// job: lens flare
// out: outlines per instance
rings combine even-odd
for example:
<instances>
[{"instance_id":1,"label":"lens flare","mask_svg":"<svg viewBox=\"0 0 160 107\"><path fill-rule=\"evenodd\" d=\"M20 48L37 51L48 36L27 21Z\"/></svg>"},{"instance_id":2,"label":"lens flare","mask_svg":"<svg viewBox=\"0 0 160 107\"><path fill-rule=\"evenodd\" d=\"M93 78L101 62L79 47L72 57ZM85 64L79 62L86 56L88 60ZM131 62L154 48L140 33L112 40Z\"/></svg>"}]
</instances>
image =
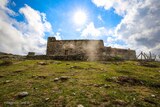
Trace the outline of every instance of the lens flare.
<instances>
[{"instance_id":1,"label":"lens flare","mask_svg":"<svg viewBox=\"0 0 160 107\"><path fill-rule=\"evenodd\" d=\"M85 12L81 11L77 11L76 13L75 11L74 17L74 21L77 25L81 25L85 24L86 20L86 16Z\"/></svg>"}]
</instances>

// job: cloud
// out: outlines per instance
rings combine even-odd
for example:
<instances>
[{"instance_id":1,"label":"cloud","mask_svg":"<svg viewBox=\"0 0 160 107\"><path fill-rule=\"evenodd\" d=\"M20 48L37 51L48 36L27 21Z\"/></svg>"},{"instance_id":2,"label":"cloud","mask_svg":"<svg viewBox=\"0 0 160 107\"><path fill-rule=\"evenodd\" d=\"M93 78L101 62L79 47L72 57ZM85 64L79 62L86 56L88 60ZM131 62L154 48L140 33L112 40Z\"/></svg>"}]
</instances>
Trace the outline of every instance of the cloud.
<instances>
[{"instance_id":1,"label":"cloud","mask_svg":"<svg viewBox=\"0 0 160 107\"><path fill-rule=\"evenodd\" d=\"M61 33L59 32L57 32L53 37L57 38L55 39L58 40L62 40Z\"/></svg>"},{"instance_id":2,"label":"cloud","mask_svg":"<svg viewBox=\"0 0 160 107\"><path fill-rule=\"evenodd\" d=\"M114 0L93 0L91 1L99 7L103 7L108 10L109 9L113 6L114 2Z\"/></svg>"},{"instance_id":3,"label":"cloud","mask_svg":"<svg viewBox=\"0 0 160 107\"><path fill-rule=\"evenodd\" d=\"M52 27L50 23L46 20L46 16L45 13L42 13L34 9L27 5L19 9L19 13L16 13L12 10L7 7L7 6L11 3L6 0L1 0L0 3L0 26L1 24L0 31L0 50L4 52L7 52L17 54L25 54L30 51L33 51L39 53L45 53L46 45L46 41L44 38L46 32L52 32ZM20 22L15 19L14 16L18 14L24 16L24 20L26 20ZM9 17L12 15L14 17Z\"/></svg>"},{"instance_id":4,"label":"cloud","mask_svg":"<svg viewBox=\"0 0 160 107\"><path fill-rule=\"evenodd\" d=\"M0 8L1 12L2 10L6 13L11 15L15 15L15 12L11 10L8 8L7 9L7 4L10 2L7 0L1 0L0 3Z\"/></svg>"},{"instance_id":5,"label":"cloud","mask_svg":"<svg viewBox=\"0 0 160 107\"><path fill-rule=\"evenodd\" d=\"M160 4L159 0L132 0L134 1L128 0L92 0L93 3L99 7L103 7L107 10L113 8L115 9L115 13L122 16L123 18L119 24L117 26L114 31L114 35L115 35L117 39L122 40L130 47L136 49L138 50L136 51L151 51L155 53L160 54L160 19L159 21L160 13Z\"/></svg>"},{"instance_id":6,"label":"cloud","mask_svg":"<svg viewBox=\"0 0 160 107\"><path fill-rule=\"evenodd\" d=\"M87 38L88 37L92 38L96 38L101 36L106 35L107 31L104 27L102 27L96 28L93 22L89 23L86 27L86 28L83 29L81 33L81 36Z\"/></svg>"},{"instance_id":7,"label":"cloud","mask_svg":"<svg viewBox=\"0 0 160 107\"><path fill-rule=\"evenodd\" d=\"M51 30L51 25L50 23L46 21L46 15L44 13L40 13L40 12L33 9L27 5L24 5L26 6L22 8L18 11L22 14L23 14L26 20L27 25L28 29L27 30L31 33L35 33L39 35L40 36L44 36L45 31L46 32L50 32Z\"/></svg>"},{"instance_id":8,"label":"cloud","mask_svg":"<svg viewBox=\"0 0 160 107\"><path fill-rule=\"evenodd\" d=\"M98 21L99 20L103 22L104 22L101 16L102 15L98 15L97 19L98 17Z\"/></svg>"},{"instance_id":9,"label":"cloud","mask_svg":"<svg viewBox=\"0 0 160 107\"><path fill-rule=\"evenodd\" d=\"M99 29L96 29L92 21L88 26L87 24L87 26L82 32L82 36L86 37L89 36L96 36L94 37L100 36L101 32L100 33Z\"/></svg>"},{"instance_id":10,"label":"cloud","mask_svg":"<svg viewBox=\"0 0 160 107\"><path fill-rule=\"evenodd\" d=\"M116 9L115 10L115 14L116 12L117 14L122 16L126 14L125 13L130 9L130 5L131 7L133 3L136 3L134 2L139 0L132 0L134 1L128 0L92 0L92 1L96 6L100 7L104 7L104 9L108 10L112 8Z\"/></svg>"}]
</instances>

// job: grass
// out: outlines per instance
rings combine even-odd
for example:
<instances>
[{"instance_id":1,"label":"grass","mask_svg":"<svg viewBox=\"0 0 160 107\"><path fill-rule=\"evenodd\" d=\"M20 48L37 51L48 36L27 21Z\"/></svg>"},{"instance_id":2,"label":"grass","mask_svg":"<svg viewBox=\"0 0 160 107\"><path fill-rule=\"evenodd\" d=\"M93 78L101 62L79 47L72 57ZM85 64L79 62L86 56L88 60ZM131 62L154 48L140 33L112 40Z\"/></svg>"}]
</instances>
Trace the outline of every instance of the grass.
<instances>
[{"instance_id":1,"label":"grass","mask_svg":"<svg viewBox=\"0 0 160 107\"><path fill-rule=\"evenodd\" d=\"M145 106L148 107L156 107L160 106L160 101L159 103L160 95L160 62L145 62L145 63L133 61L111 62L93 62L71 61L66 61L44 60L27 60L21 61L13 60L9 62L0 60L0 106L6 107L11 106L20 107L24 106L39 107L64 107L62 106L71 107L77 107L78 104L81 104L85 107L110 107L114 106L141 107ZM23 98L19 99L16 97L18 93L24 91L28 91L29 95ZM135 78L133 79L140 82L140 84L130 84L135 81L130 80L124 81L120 81L119 77L131 78ZM58 78L62 76L66 76L70 78L65 81L54 81L55 78ZM39 62L44 62L47 64L43 65L39 64ZM8 64L3 64L7 62Z\"/></svg>"}]
</instances>

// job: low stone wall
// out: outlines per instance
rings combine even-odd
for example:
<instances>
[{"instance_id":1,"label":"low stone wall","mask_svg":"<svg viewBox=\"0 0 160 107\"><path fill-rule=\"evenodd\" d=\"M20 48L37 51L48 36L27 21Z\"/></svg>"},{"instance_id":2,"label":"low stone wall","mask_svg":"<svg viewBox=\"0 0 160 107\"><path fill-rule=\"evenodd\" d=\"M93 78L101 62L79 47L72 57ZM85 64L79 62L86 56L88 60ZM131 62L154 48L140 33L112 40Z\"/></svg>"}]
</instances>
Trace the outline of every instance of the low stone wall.
<instances>
[{"instance_id":1,"label":"low stone wall","mask_svg":"<svg viewBox=\"0 0 160 107\"><path fill-rule=\"evenodd\" d=\"M61 56L54 56L40 55L36 55L34 56L27 56L26 59L33 60L87 60L87 58L83 55L75 55Z\"/></svg>"},{"instance_id":2,"label":"low stone wall","mask_svg":"<svg viewBox=\"0 0 160 107\"><path fill-rule=\"evenodd\" d=\"M0 55L0 59L3 60L23 60L27 57L18 55L7 54L3 54L5 55Z\"/></svg>"},{"instance_id":3,"label":"low stone wall","mask_svg":"<svg viewBox=\"0 0 160 107\"><path fill-rule=\"evenodd\" d=\"M88 57L84 55L75 55L61 56L54 56L40 55L37 55L33 56L27 56L26 59L33 60L63 60L74 61L78 60L76 61L122 61L126 59L120 58L122 57L108 56L100 56L96 58L93 60L92 60Z\"/></svg>"}]
</instances>

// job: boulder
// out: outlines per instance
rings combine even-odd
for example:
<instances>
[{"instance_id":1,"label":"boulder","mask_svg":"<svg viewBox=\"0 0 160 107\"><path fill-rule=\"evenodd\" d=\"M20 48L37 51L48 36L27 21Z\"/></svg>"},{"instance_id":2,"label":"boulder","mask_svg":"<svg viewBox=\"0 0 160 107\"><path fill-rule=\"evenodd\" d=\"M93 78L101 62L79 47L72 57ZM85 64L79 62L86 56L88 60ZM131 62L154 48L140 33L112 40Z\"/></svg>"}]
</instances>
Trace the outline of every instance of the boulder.
<instances>
[{"instance_id":1,"label":"boulder","mask_svg":"<svg viewBox=\"0 0 160 107\"><path fill-rule=\"evenodd\" d=\"M28 96L30 94L27 92L19 92L17 95L18 98L22 98Z\"/></svg>"}]
</instances>

